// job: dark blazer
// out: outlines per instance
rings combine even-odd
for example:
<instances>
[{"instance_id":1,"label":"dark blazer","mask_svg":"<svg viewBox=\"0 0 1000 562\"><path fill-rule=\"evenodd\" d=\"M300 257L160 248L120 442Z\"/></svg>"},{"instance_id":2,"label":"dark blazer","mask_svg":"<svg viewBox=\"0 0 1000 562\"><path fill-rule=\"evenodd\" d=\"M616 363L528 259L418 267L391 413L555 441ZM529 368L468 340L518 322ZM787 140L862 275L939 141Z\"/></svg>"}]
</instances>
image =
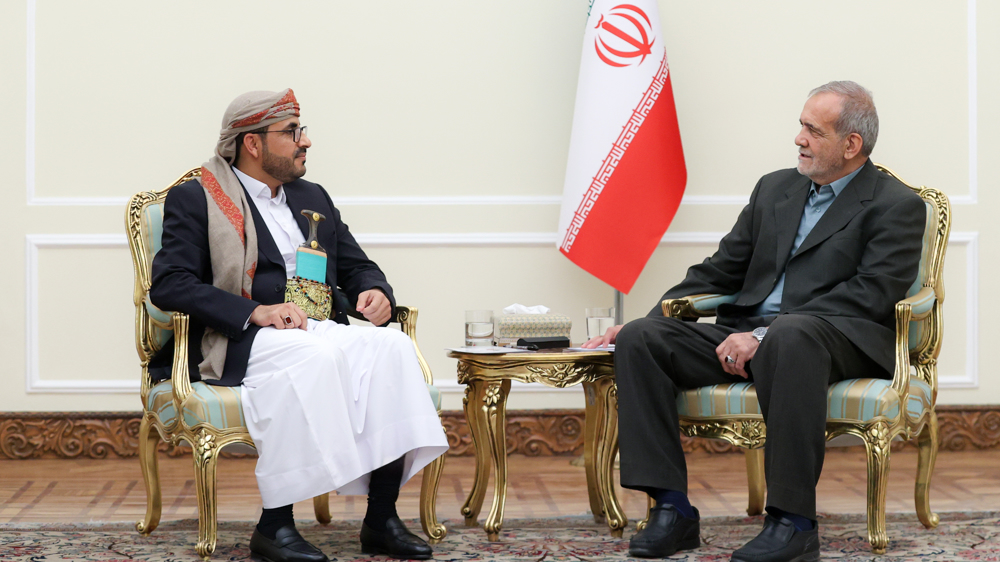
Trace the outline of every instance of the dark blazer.
<instances>
[{"instance_id":1,"label":"dark blazer","mask_svg":"<svg viewBox=\"0 0 1000 562\"><path fill-rule=\"evenodd\" d=\"M663 300L703 293L740 294L736 302L718 307L717 323L745 328L746 320L773 289L783 270L786 274L779 314L806 314L823 318L843 333L855 345L889 372L894 370L895 306L917 277L926 213L922 199L906 186L879 170L869 161L837 197L791 258L789 256L812 182L794 169L777 171L761 178L731 232L722 239L717 253L689 269L685 280L665 293ZM659 302L648 315L663 316Z\"/></svg>"},{"instance_id":2,"label":"dark blazer","mask_svg":"<svg viewBox=\"0 0 1000 562\"><path fill-rule=\"evenodd\" d=\"M283 259L255 205L250 203L258 240L258 259L250 299L214 287L208 238L207 200L204 188L194 179L171 189L165 201L162 246L153 259L150 299L159 308L190 315L189 366L192 380L200 380L198 365L202 360L201 341L205 327L209 326L230 338L222 380L205 382L226 386L238 386L243 379L253 341L260 327L251 324L247 329L242 329L255 307L284 302L286 273ZM366 255L352 236L326 191L319 185L300 179L283 186L289 206L304 236L308 236L308 220L299 213L303 208L319 212L328 218L319 225L317 238L328 254L326 281L331 287L339 287L350 303L356 303L361 292L375 288L385 292L394 310L395 303L391 288L381 270ZM154 379L169 378L173 354L172 339L150 362L149 370ZM341 299L335 299L335 321L347 325L346 307L350 305Z\"/></svg>"}]
</instances>

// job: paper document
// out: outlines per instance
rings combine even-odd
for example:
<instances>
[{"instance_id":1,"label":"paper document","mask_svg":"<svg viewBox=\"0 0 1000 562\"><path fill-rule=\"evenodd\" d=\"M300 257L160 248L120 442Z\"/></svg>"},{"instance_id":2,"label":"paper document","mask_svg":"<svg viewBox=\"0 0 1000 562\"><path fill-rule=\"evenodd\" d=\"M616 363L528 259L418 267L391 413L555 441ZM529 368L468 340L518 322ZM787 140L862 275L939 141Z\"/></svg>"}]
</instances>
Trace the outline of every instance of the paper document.
<instances>
[{"instance_id":1,"label":"paper document","mask_svg":"<svg viewBox=\"0 0 1000 562\"><path fill-rule=\"evenodd\" d=\"M529 350L505 347L489 346L472 346L468 347L444 348L448 351L451 351L463 353L491 355L496 354L519 353L528 352Z\"/></svg>"},{"instance_id":2,"label":"paper document","mask_svg":"<svg viewBox=\"0 0 1000 562\"><path fill-rule=\"evenodd\" d=\"M568 351L586 352L605 351L610 352L614 352L615 348L615 344L610 344L606 347L588 348L578 347L574 347L564 348Z\"/></svg>"}]
</instances>

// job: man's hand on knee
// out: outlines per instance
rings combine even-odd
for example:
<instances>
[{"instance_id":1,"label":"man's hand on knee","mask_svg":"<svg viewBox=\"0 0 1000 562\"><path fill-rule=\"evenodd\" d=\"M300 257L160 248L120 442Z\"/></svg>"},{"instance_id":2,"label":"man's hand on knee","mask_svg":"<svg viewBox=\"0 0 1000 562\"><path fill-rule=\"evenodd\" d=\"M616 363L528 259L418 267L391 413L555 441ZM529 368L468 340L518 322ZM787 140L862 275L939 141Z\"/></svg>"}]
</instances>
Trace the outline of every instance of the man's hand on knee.
<instances>
[{"instance_id":1,"label":"man's hand on knee","mask_svg":"<svg viewBox=\"0 0 1000 562\"><path fill-rule=\"evenodd\" d=\"M581 347L588 348L606 347L610 344L614 344L616 340L618 332L622 329L623 325L619 325L609 328L604 335L593 338L584 343Z\"/></svg>"},{"instance_id":2,"label":"man's hand on knee","mask_svg":"<svg viewBox=\"0 0 1000 562\"><path fill-rule=\"evenodd\" d=\"M724 371L730 374L748 378L744 367L753 357L759 345L757 338L750 332L730 334L716 349L717 356Z\"/></svg>"},{"instance_id":3,"label":"man's hand on knee","mask_svg":"<svg viewBox=\"0 0 1000 562\"><path fill-rule=\"evenodd\" d=\"M277 329L289 329L296 328L307 329L307 315L301 308L294 303L289 302L273 305L260 305L254 309L250 317L250 322L261 327L273 326Z\"/></svg>"},{"instance_id":4,"label":"man's hand on knee","mask_svg":"<svg viewBox=\"0 0 1000 562\"><path fill-rule=\"evenodd\" d=\"M390 320L391 312L391 304L388 298L380 289L371 289L360 293L356 309L360 313L375 326L380 326Z\"/></svg>"}]
</instances>

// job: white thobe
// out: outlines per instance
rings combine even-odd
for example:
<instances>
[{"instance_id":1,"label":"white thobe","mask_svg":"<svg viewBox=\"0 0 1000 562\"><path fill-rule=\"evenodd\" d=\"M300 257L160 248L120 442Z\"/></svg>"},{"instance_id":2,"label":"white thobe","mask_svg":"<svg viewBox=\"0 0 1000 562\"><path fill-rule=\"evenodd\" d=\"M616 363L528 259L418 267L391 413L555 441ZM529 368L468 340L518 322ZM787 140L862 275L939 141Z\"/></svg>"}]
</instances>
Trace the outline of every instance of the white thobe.
<instances>
[{"instance_id":1,"label":"white thobe","mask_svg":"<svg viewBox=\"0 0 1000 562\"><path fill-rule=\"evenodd\" d=\"M411 339L396 329L342 325L332 321L308 320L308 330L261 328L254 339L241 389L244 415L259 456L255 470L264 508L276 508L333 491L348 494L367 494L370 471L404 456L403 483L448 449L447 440L424 381ZM262 217L282 255L289 276L294 275L295 249L304 239L287 204L282 187L272 199L269 187L233 168Z\"/></svg>"}]
</instances>

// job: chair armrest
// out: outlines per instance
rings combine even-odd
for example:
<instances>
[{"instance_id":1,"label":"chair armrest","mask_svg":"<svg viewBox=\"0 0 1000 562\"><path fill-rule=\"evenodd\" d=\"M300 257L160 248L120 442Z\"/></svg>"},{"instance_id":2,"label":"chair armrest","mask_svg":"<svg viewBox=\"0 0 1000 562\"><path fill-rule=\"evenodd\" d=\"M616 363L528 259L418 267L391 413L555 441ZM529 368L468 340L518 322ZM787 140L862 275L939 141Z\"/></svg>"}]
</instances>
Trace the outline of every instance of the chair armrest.
<instances>
[{"instance_id":1,"label":"chair armrest","mask_svg":"<svg viewBox=\"0 0 1000 562\"><path fill-rule=\"evenodd\" d=\"M418 314L418 308L400 305L397 305L395 314L391 321L399 323L402 331L412 340L418 361L427 385L433 385L433 376L429 366L422 354L416 339L416 325Z\"/></svg>"},{"instance_id":2,"label":"chair armrest","mask_svg":"<svg viewBox=\"0 0 1000 562\"><path fill-rule=\"evenodd\" d=\"M937 301L936 294L932 287L924 287L919 291L910 297L897 302L895 309L896 331L895 354L895 369L893 375L892 387L898 392L904 406L908 398L911 366L910 360L909 337L909 329L911 321L921 321L930 319Z\"/></svg>"},{"instance_id":3,"label":"chair armrest","mask_svg":"<svg viewBox=\"0 0 1000 562\"><path fill-rule=\"evenodd\" d=\"M910 320L922 320L929 316L937 299L934 289L930 287L923 287L919 292L903 300L898 304L909 303L911 310L911 315Z\"/></svg>"},{"instance_id":4,"label":"chair armrest","mask_svg":"<svg viewBox=\"0 0 1000 562\"><path fill-rule=\"evenodd\" d=\"M171 377L173 394L177 411L182 413L182 406L187 397L192 393L188 363L189 315L181 313L171 312L172 322L172 328L174 332L174 349L172 371Z\"/></svg>"},{"instance_id":5,"label":"chair armrest","mask_svg":"<svg viewBox=\"0 0 1000 562\"><path fill-rule=\"evenodd\" d=\"M715 316L715 310L720 304L731 303L735 302L739 295L699 294L676 299L664 299L661 304L664 316L678 318L695 318Z\"/></svg>"}]
</instances>

